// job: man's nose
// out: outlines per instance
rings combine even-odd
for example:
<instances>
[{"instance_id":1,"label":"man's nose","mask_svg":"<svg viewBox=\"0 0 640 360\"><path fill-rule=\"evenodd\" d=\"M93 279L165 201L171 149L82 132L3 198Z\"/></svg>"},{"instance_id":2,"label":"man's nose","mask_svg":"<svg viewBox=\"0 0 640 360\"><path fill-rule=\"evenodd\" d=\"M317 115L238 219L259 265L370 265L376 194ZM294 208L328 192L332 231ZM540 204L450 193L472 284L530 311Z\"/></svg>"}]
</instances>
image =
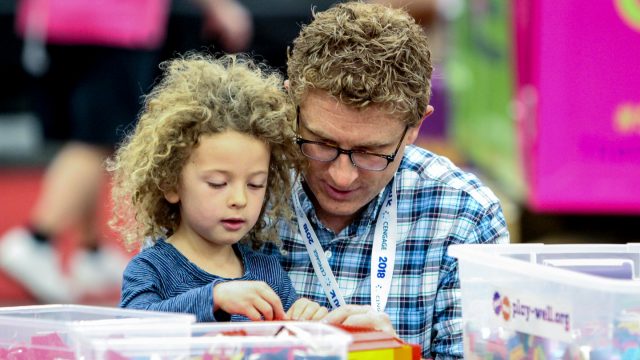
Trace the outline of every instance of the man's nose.
<instances>
[{"instance_id":1,"label":"man's nose","mask_svg":"<svg viewBox=\"0 0 640 360\"><path fill-rule=\"evenodd\" d=\"M334 184L339 188L346 189L355 181L358 176L358 168L354 166L348 154L340 154L334 161L330 163L328 170Z\"/></svg>"}]
</instances>

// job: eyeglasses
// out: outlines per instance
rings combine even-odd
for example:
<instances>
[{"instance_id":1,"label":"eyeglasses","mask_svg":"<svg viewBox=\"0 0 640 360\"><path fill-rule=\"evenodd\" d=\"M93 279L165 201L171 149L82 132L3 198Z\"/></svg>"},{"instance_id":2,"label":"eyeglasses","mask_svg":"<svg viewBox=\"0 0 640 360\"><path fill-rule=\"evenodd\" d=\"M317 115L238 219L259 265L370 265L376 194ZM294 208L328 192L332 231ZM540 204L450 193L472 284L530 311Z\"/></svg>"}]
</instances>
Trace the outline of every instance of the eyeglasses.
<instances>
[{"instance_id":1,"label":"eyeglasses","mask_svg":"<svg viewBox=\"0 0 640 360\"><path fill-rule=\"evenodd\" d=\"M384 171L390 163L394 161L397 154L407 132L409 126L406 126L403 132L400 140L393 154L389 155L373 153L359 150L346 150L334 145L323 142L308 140L297 135L296 142L299 146L302 154L311 159L323 162L331 162L338 158L339 154L344 154L348 155L351 161L354 166L365 170L374 171Z\"/></svg>"}]
</instances>

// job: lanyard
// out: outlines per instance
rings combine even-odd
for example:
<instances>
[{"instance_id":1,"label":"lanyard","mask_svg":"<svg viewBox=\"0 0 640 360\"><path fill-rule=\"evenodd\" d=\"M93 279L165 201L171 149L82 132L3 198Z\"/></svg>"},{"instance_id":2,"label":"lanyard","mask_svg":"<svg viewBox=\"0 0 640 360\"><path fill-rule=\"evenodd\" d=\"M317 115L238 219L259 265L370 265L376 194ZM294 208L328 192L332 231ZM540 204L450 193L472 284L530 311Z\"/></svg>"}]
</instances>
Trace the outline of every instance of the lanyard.
<instances>
[{"instance_id":1,"label":"lanyard","mask_svg":"<svg viewBox=\"0 0 640 360\"><path fill-rule=\"evenodd\" d=\"M370 274L371 282L371 304L379 312L383 312L386 305L391 284L395 262L395 254L397 229L397 201L394 181L390 193L384 201L377 218L372 249ZM334 275L328 263L326 256L310 223L303 211L297 195L293 195L294 206L298 220L298 225L315 272L331 305L334 309L345 304L344 300Z\"/></svg>"}]
</instances>

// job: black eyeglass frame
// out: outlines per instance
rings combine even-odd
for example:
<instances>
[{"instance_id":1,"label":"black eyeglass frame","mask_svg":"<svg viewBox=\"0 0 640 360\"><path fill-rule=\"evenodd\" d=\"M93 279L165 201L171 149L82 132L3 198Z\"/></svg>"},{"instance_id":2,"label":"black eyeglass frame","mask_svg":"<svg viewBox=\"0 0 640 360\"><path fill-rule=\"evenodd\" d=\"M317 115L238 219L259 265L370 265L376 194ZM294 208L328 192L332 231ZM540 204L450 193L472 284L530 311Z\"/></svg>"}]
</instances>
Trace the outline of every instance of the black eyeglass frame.
<instances>
[{"instance_id":1,"label":"black eyeglass frame","mask_svg":"<svg viewBox=\"0 0 640 360\"><path fill-rule=\"evenodd\" d=\"M408 130L410 126L406 125L404 130L397 146L393 154L389 155L357 150L345 150L338 146L324 142L305 139L298 135L296 135L295 141L303 155L314 160L324 162L333 162L342 154L348 155L352 165L360 169L371 171L384 171L395 159ZM313 144L320 145L332 148L336 150L336 155L332 159L326 160L321 160L307 155L302 149L303 144ZM368 169L357 165L352 156L354 153L358 154L375 156L387 160L387 164L381 169ZM299 108L297 108L297 130L299 133Z\"/></svg>"}]
</instances>

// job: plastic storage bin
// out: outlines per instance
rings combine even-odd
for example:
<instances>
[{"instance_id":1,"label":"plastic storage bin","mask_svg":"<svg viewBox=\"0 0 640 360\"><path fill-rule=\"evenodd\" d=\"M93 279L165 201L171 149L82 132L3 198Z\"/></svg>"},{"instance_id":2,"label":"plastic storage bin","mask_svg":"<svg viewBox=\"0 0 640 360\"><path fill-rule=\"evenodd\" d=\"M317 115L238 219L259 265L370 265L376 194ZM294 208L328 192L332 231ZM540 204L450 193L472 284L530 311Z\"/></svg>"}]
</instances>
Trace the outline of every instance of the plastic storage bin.
<instances>
[{"instance_id":1,"label":"plastic storage bin","mask_svg":"<svg viewBox=\"0 0 640 360\"><path fill-rule=\"evenodd\" d=\"M449 255L458 258L460 276L464 333L465 359L640 359L640 244L614 245L570 245L509 244L505 245L454 245L449 248ZM589 274L585 272L603 274L609 277Z\"/></svg>"},{"instance_id":2,"label":"plastic storage bin","mask_svg":"<svg viewBox=\"0 0 640 360\"><path fill-rule=\"evenodd\" d=\"M143 338L96 340L91 343L96 352L96 359L122 360L129 359L142 360L146 359L161 360L196 359L257 359L291 360L296 359L331 360L346 359L348 346L352 337L347 333L334 327L314 322L291 322L216 323L194 324L191 337Z\"/></svg>"},{"instance_id":3,"label":"plastic storage bin","mask_svg":"<svg viewBox=\"0 0 640 360\"><path fill-rule=\"evenodd\" d=\"M0 307L0 359L93 359L93 351L90 340L95 339L166 336L189 336L195 317L191 315L90 306L74 305L44 305L40 306Z\"/></svg>"}]
</instances>

